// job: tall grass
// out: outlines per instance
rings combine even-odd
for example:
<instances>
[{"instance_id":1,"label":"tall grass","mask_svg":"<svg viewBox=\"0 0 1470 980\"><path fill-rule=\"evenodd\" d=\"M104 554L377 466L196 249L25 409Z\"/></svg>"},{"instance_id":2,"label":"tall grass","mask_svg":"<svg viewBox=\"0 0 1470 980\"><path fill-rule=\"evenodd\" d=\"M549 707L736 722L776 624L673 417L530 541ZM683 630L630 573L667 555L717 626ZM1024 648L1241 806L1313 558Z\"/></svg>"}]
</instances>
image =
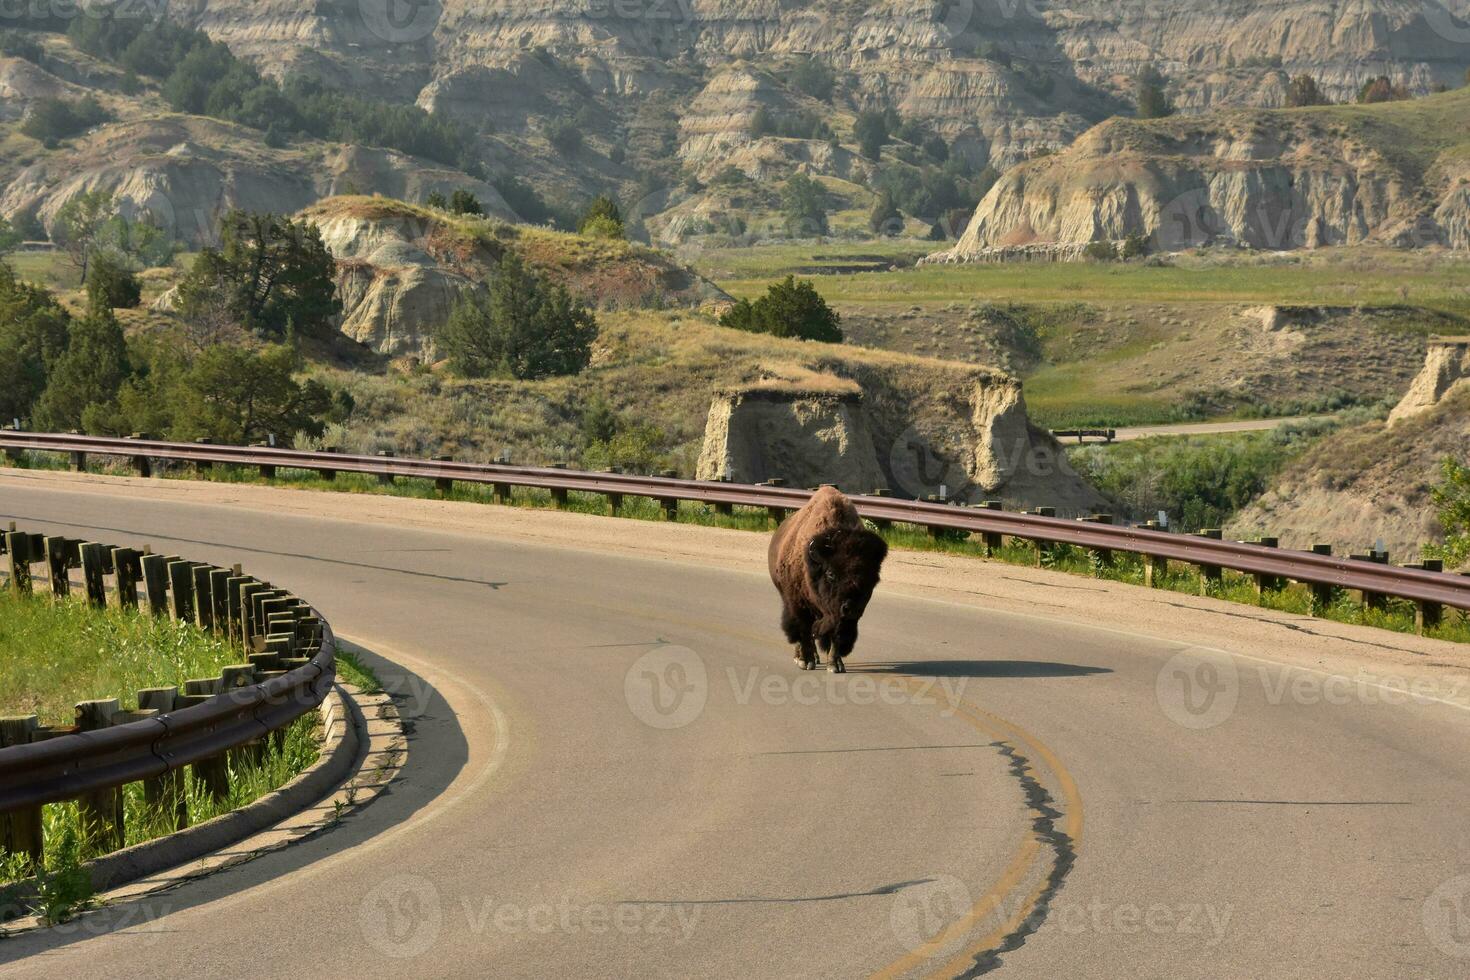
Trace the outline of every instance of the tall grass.
<instances>
[{"instance_id":1,"label":"tall grass","mask_svg":"<svg viewBox=\"0 0 1470 980\"><path fill-rule=\"evenodd\" d=\"M117 608L96 611L77 598L54 601L38 596L18 596L7 590L0 594L0 715L38 715L42 724L66 724L72 721L76 702L116 698L130 704L137 690L180 685L187 679L218 676L222 667L239 662L242 654L229 644L186 623L154 617L142 611Z\"/></svg>"}]
</instances>

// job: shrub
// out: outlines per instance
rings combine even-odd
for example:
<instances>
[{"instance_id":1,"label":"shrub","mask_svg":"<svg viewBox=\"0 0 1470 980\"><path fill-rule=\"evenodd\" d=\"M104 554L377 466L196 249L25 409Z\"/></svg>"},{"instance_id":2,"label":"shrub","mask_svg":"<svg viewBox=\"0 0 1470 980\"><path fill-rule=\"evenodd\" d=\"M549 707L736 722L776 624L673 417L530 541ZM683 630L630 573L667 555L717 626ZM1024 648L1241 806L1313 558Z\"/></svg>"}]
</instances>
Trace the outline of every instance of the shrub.
<instances>
[{"instance_id":1,"label":"shrub","mask_svg":"<svg viewBox=\"0 0 1470 980\"><path fill-rule=\"evenodd\" d=\"M1300 74L1292 78L1288 86L1287 99L1287 105L1291 107L1303 107L1329 105L1330 101L1321 92L1314 78L1308 75Z\"/></svg>"},{"instance_id":2,"label":"shrub","mask_svg":"<svg viewBox=\"0 0 1470 980\"><path fill-rule=\"evenodd\" d=\"M1445 533L1445 544L1428 547L1425 552L1431 557L1442 559L1450 567L1460 567L1470 561L1470 467L1448 456L1442 462L1443 482L1432 490L1432 499L1436 507L1438 519Z\"/></svg>"},{"instance_id":3,"label":"shrub","mask_svg":"<svg viewBox=\"0 0 1470 980\"><path fill-rule=\"evenodd\" d=\"M449 200L449 210L456 214L478 216L483 216L485 212L481 203L473 193L462 188L454 191Z\"/></svg>"},{"instance_id":4,"label":"shrub","mask_svg":"<svg viewBox=\"0 0 1470 980\"><path fill-rule=\"evenodd\" d=\"M7 264L0 262L0 417L8 423L13 418L29 418L35 403L45 389L51 368L66 349L70 317L51 294L42 288L20 281Z\"/></svg>"},{"instance_id":5,"label":"shrub","mask_svg":"<svg viewBox=\"0 0 1470 980\"><path fill-rule=\"evenodd\" d=\"M625 225L619 206L609 195L599 195L588 208L579 225L579 233L589 237L621 240L625 238Z\"/></svg>"},{"instance_id":6,"label":"shrub","mask_svg":"<svg viewBox=\"0 0 1470 980\"><path fill-rule=\"evenodd\" d=\"M1087 258L1097 261L1116 261L1119 256L1118 249L1112 241L1108 240L1090 242L1084 250L1084 254Z\"/></svg>"},{"instance_id":7,"label":"shrub","mask_svg":"<svg viewBox=\"0 0 1470 980\"><path fill-rule=\"evenodd\" d=\"M882 148L888 143L890 134L888 114L880 111L865 110L859 113L854 123L853 134L863 156L875 161L880 159Z\"/></svg>"},{"instance_id":8,"label":"shrub","mask_svg":"<svg viewBox=\"0 0 1470 980\"><path fill-rule=\"evenodd\" d=\"M109 308L94 306L87 316L71 324L66 352L55 363L43 394L36 404L35 417L37 427L46 431L64 431L83 428L87 409L92 404L111 404L129 373L127 348L122 329Z\"/></svg>"},{"instance_id":9,"label":"shrub","mask_svg":"<svg viewBox=\"0 0 1470 980\"><path fill-rule=\"evenodd\" d=\"M783 211L788 223L788 234L792 237L805 237L827 234L829 230L825 204L826 195L822 185L803 173L797 173L788 180L782 192Z\"/></svg>"},{"instance_id":10,"label":"shrub","mask_svg":"<svg viewBox=\"0 0 1470 980\"><path fill-rule=\"evenodd\" d=\"M1395 85L1385 76L1378 76L1365 82L1358 93L1358 103L1363 104L1369 104L1407 100L1411 97L1407 89L1402 85Z\"/></svg>"},{"instance_id":11,"label":"shrub","mask_svg":"<svg viewBox=\"0 0 1470 980\"><path fill-rule=\"evenodd\" d=\"M835 85L835 73L825 64L807 56L797 63L791 74L790 80L793 87L811 97L823 102L830 101Z\"/></svg>"},{"instance_id":12,"label":"shrub","mask_svg":"<svg viewBox=\"0 0 1470 980\"><path fill-rule=\"evenodd\" d=\"M1138 118L1143 119L1163 118L1173 114L1174 109L1165 91L1165 79L1153 66L1149 66L1138 78L1135 87Z\"/></svg>"},{"instance_id":13,"label":"shrub","mask_svg":"<svg viewBox=\"0 0 1470 980\"><path fill-rule=\"evenodd\" d=\"M430 192L425 199L425 206L434 209L442 211L449 211L449 203L445 196L441 191L436 190Z\"/></svg>"},{"instance_id":14,"label":"shrub","mask_svg":"<svg viewBox=\"0 0 1470 980\"><path fill-rule=\"evenodd\" d=\"M891 195L886 191L881 193L869 217L869 228L872 233L890 237L901 233L904 226L903 215L896 206Z\"/></svg>"},{"instance_id":15,"label":"shrub","mask_svg":"<svg viewBox=\"0 0 1470 980\"><path fill-rule=\"evenodd\" d=\"M509 252L501 259L489 291L464 293L436 338L452 369L468 377L508 376L523 380L580 373L590 361L591 346L598 333L596 318L579 302L573 300L563 285L547 283L530 270L515 253Z\"/></svg>"},{"instance_id":16,"label":"shrub","mask_svg":"<svg viewBox=\"0 0 1470 980\"><path fill-rule=\"evenodd\" d=\"M37 100L31 107L20 129L24 134L40 141L49 146L82 132L108 119L109 115L97 100L89 95L74 103L58 98L45 98Z\"/></svg>"},{"instance_id":17,"label":"shrub","mask_svg":"<svg viewBox=\"0 0 1470 980\"><path fill-rule=\"evenodd\" d=\"M839 343L844 339L839 315L829 307L808 280L797 281L789 274L784 281L769 286L767 295L754 301L741 300L721 317L720 325L749 332L765 333L780 337Z\"/></svg>"},{"instance_id":18,"label":"shrub","mask_svg":"<svg viewBox=\"0 0 1470 980\"><path fill-rule=\"evenodd\" d=\"M1121 249L1117 256L1124 260L1147 256L1151 249L1148 238L1144 235L1135 233L1127 236Z\"/></svg>"},{"instance_id":19,"label":"shrub","mask_svg":"<svg viewBox=\"0 0 1470 980\"><path fill-rule=\"evenodd\" d=\"M141 286L138 279L125 263L112 254L103 253L93 260L86 284L86 288L90 303L95 307L133 309L141 303Z\"/></svg>"},{"instance_id":20,"label":"shrub","mask_svg":"<svg viewBox=\"0 0 1470 980\"><path fill-rule=\"evenodd\" d=\"M334 329L332 319L342 311L335 287L336 262L325 247L318 229L309 223L292 221L277 215L235 211L223 218L220 247L203 250L180 285L179 312L187 318L197 310L216 307L221 287L226 292L228 307L239 323L265 336L285 337L289 323L305 335L330 336Z\"/></svg>"},{"instance_id":21,"label":"shrub","mask_svg":"<svg viewBox=\"0 0 1470 980\"><path fill-rule=\"evenodd\" d=\"M570 157L576 155L582 148L584 140L582 131L572 120L559 120L551 123L547 128L546 133L549 143L564 156Z\"/></svg>"}]
</instances>

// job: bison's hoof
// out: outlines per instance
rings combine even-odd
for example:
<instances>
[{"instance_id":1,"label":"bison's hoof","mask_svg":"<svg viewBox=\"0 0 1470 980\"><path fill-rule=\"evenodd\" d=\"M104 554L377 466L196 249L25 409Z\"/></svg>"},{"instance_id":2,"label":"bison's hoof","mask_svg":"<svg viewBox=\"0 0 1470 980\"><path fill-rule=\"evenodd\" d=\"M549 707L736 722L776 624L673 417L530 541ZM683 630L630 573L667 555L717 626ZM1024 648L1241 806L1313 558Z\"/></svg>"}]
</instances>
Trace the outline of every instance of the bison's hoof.
<instances>
[{"instance_id":1,"label":"bison's hoof","mask_svg":"<svg viewBox=\"0 0 1470 980\"><path fill-rule=\"evenodd\" d=\"M830 673L843 673L847 672L844 663L839 659L834 658L827 668Z\"/></svg>"},{"instance_id":2,"label":"bison's hoof","mask_svg":"<svg viewBox=\"0 0 1470 980\"><path fill-rule=\"evenodd\" d=\"M815 661L800 661L800 668L805 671L811 671L816 669L817 665Z\"/></svg>"}]
</instances>

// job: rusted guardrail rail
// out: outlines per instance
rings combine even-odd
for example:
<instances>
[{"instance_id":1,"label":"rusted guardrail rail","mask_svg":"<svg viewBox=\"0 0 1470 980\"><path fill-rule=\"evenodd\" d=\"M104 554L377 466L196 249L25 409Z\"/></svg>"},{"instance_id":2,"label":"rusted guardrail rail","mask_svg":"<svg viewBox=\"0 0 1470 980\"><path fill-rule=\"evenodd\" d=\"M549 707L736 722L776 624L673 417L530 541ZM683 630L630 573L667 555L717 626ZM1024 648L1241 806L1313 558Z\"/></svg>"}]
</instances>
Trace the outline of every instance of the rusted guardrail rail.
<instances>
[{"instance_id":1,"label":"rusted guardrail rail","mask_svg":"<svg viewBox=\"0 0 1470 980\"><path fill-rule=\"evenodd\" d=\"M1254 577L1259 590L1288 579L1311 587L1320 607L1339 589L1360 592L1368 605L1380 605L1389 597L1413 602L1420 630L1439 624L1445 608L1470 609L1470 577L1446 573L1432 561L1406 567L1389 564L1386 555L1334 556L1322 545L1307 553L1278 548L1274 539L1245 542L1222 541L1217 530L1187 536L1152 527L1115 526L1106 514L1069 520L1044 507L1027 514L1006 511L994 500L967 508L936 501L900 500L877 493L855 497L860 514L880 524L899 523L980 537L989 552L1001 547L1006 537L1034 543L1038 558L1055 545L1069 545L1095 552L1104 560L1118 551L1143 557L1146 584L1152 585L1170 561L1191 565L1199 571L1202 589L1226 568ZM347 472L373 475L388 483L399 477L432 480L441 492L448 492L456 481L492 486L496 500L508 499L514 486L549 490L555 503L564 504L570 491L605 495L614 513L628 495L654 499L672 516L680 501L698 502L727 513L737 506L764 509L776 520L805 504L810 491L770 484L747 485L606 472L592 473L559 468L467 463L446 458L428 459L160 441L142 438L118 439L77 435L0 431L0 448L12 454L27 450L69 454L74 469L85 468L88 454L127 458L139 474L151 474L155 460L205 467L221 464L258 468L267 477L286 469L311 471L330 479Z\"/></svg>"},{"instance_id":2,"label":"rusted guardrail rail","mask_svg":"<svg viewBox=\"0 0 1470 980\"><path fill-rule=\"evenodd\" d=\"M321 705L335 679L335 642L329 625L300 598L233 569L138 550L16 530L14 523L0 537L0 550L11 591L30 595L43 579L54 597L65 598L78 586L92 606L144 607L154 615L191 623L240 647L241 663L223 668L220 677L188 680L183 687L137 691L135 710L123 710L117 699L79 703L74 726L42 727L35 716L0 719L0 849L39 862L44 848L42 805L78 800L82 827L91 848L101 853L122 847L126 838L122 786L142 781L146 800L171 830L186 826L184 768L191 765L196 779L216 799L229 795L230 757L259 754L267 737L279 743L288 725Z\"/></svg>"}]
</instances>

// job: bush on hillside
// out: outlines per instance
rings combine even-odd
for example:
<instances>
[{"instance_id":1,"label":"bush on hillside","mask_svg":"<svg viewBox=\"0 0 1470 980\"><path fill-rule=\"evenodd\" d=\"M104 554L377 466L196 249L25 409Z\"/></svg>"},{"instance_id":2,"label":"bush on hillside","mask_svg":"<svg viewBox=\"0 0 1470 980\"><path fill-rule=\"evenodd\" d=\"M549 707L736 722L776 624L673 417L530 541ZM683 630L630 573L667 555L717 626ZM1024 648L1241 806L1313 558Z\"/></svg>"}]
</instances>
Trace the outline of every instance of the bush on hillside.
<instances>
[{"instance_id":1,"label":"bush on hillside","mask_svg":"<svg viewBox=\"0 0 1470 980\"><path fill-rule=\"evenodd\" d=\"M21 127L21 132L50 146L83 132L109 119L109 114L95 97L89 95L75 102L57 98L42 98L33 103Z\"/></svg>"},{"instance_id":2,"label":"bush on hillside","mask_svg":"<svg viewBox=\"0 0 1470 980\"><path fill-rule=\"evenodd\" d=\"M1425 549L1429 557L1442 559L1449 568L1458 568L1470 562L1470 466L1451 457L1446 457L1441 464L1443 481L1432 490L1432 499L1436 507L1438 519L1444 531L1445 541L1443 545L1434 545Z\"/></svg>"},{"instance_id":3,"label":"bush on hillside","mask_svg":"<svg viewBox=\"0 0 1470 980\"><path fill-rule=\"evenodd\" d=\"M754 301L741 300L721 317L720 324L725 327L783 337L834 343L840 343L844 338L840 325L840 315L833 311L816 291L812 282L807 280L798 281L789 274L785 280L770 286L767 295Z\"/></svg>"},{"instance_id":4,"label":"bush on hillside","mask_svg":"<svg viewBox=\"0 0 1470 980\"><path fill-rule=\"evenodd\" d=\"M437 333L436 341L454 371L469 377L507 376L525 380L580 373L590 361L592 344L599 333L596 319L584 305L573 299L563 285L548 283L525 266L523 260L511 251L501 259L488 292L464 294Z\"/></svg>"},{"instance_id":5,"label":"bush on hillside","mask_svg":"<svg viewBox=\"0 0 1470 980\"><path fill-rule=\"evenodd\" d=\"M620 240L626 237L625 225L621 210L615 201L608 195L599 195L588 208L579 224L578 233L589 237Z\"/></svg>"},{"instance_id":6,"label":"bush on hillside","mask_svg":"<svg viewBox=\"0 0 1470 980\"><path fill-rule=\"evenodd\" d=\"M110 253L104 253L94 258L85 284L90 303L94 308L117 309L134 309L141 303L141 285L136 275L120 258Z\"/></svg>"}]
</instances>

